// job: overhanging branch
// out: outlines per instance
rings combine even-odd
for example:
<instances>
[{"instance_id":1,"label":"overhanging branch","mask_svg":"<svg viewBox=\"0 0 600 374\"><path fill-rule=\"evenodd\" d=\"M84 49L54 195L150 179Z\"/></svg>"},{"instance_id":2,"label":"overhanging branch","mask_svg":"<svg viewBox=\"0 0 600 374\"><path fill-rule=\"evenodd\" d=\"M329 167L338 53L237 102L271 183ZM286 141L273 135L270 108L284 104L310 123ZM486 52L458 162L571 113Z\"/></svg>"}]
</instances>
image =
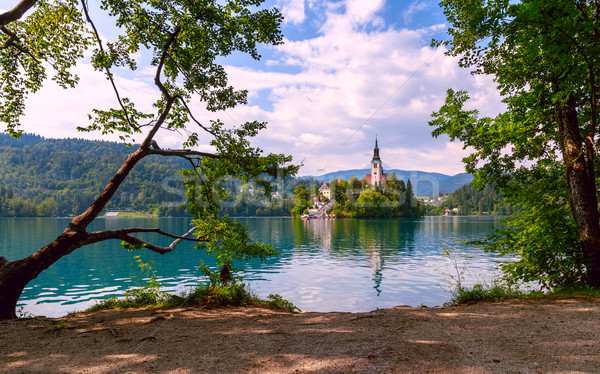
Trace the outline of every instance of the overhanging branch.
<instances>
[{"instance_id":1,"label":"overhanging branch","mask_svg":"<svg viewBox=\"0 0 600 374\"><path fill-rule=\"evenodd\" d=\"M220 157L215 154L211 153L191 150L185 149L180 149L176 150L166 149L154 148L149 151L149 154L152 154L164 156L173 156L187 158L195 156L202 157L207 157L216 159Z\"/></svg>"},{"instance_id":2,"label":"overhanging branch","mask_svg":"<svg viewBox=\"0 0 600 374\"><path fill-rule=\"evenodd\" d=\"M197 238L189 238L197 229L197 227L193 227L186 233L180 236L168 233L156 228L130 228L92 232L87 239L87 244L89 244L111 239L119 239L134 245L138 245L155 252L163 254L173 251L180 242L184 240L194 242L206 242L206 237L214 232L208 233ZM175 239L169 246L159 246L131 235L136 233L155 233Z\"/></svg>"},{"instance_id":3,"label":"overhanging branch","mask_svg":"<svg viewBox=\"0 0 600 374\"><path fill-rule=\"evenodd\" d=\"M21 18L25 12L27 12L39 0L23 0L12 9L4 13L0 14L0 26L5 26Z\"/></svg>"}]
</instances>

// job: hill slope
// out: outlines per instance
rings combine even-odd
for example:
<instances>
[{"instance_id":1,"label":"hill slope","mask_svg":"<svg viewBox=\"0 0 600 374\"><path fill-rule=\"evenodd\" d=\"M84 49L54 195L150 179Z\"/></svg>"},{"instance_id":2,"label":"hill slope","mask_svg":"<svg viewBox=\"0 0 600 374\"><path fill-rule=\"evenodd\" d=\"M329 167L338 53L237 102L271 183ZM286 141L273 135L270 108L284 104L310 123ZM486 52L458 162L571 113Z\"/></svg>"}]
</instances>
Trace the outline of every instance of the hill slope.
<instances>
[{"instance_id":1,"label":"hill slope","mask_svg":"<svg viewBox=\"0 0 600 374\"><path fill-rule=\"evenodd\" d=\"M78 214L91 203L118 169L132 149L124 144L105 141L94 141L79 139L48 139L35 135L24 134L20 139L14 139L4 134L0 134L0 200L0 216L61 216ZM161 202L182 201L183 189L176 194L170 188L181 179L179 170L187 165L182 160L157 156L152 156L141 161L135 168L108 205L107 209L134 209L148 211L158 209L157 213L165 213L161 208Z\"/></svg>"}]
</instances>

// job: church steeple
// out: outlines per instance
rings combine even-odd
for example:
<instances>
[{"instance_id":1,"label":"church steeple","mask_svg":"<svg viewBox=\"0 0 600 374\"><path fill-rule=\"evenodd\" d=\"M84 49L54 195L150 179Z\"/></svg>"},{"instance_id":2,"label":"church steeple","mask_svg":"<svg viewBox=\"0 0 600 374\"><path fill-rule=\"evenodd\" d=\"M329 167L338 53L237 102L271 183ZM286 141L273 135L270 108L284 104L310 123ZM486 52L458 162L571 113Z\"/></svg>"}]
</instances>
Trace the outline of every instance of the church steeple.
<instances>
[{"instance_id":1,"label":"church steeple","mask_svg":"<svg viewBox=\"0 0 600 374\"><path fill-rule=\"evenodd\" d=\"M373 160L371 161L381 161L380 159L379 152L377 136L376 135L376 140L375 144Z\"/></svg>"},{"instance_id":2,"label":"church steeple","mask_svg":"<svg viewBox=\"0 0 600 374\"><path fill-rule=\"evenodd\" d=\"M378 141L376 136L374 152L372 162L371 160L371 165L370 184L374 186L381 185L385 180L385 176L383 172L382 162L379 155Z\"/></svg>"}]
</instances>

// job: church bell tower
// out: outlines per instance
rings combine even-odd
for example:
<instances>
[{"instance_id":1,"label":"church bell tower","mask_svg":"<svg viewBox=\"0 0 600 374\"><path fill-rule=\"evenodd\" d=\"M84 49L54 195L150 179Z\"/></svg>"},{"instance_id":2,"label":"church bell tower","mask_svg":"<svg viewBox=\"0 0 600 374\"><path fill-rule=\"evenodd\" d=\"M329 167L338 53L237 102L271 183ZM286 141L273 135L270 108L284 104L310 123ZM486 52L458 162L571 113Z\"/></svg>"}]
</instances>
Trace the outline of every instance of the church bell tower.
<instances>
[{"instance_id":1,"label":"church bell tower","mask_svg":"<svg viewBox=\"0 0 600 374\"><path fill-rule=\"evenodd\" d=\"M373 158L371 162L371 185L375 186L379 185L381 187L383 175L383 171L382 162L379 155L379 151L377 137L376 139Z\"/></svg>"}]
</instances>

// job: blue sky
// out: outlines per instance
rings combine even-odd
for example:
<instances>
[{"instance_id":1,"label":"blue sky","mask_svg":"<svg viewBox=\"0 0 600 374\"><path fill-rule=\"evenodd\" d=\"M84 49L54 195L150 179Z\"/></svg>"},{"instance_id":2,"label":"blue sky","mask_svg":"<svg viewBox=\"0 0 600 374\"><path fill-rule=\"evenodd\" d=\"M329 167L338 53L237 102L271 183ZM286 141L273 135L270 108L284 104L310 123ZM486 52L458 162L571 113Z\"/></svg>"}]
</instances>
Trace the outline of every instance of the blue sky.
<instances>
[{"instance_id":1,"label":"blue sky","mask_svg":"<svg viewBox=\"0 0 600 374\"><path fill-rule=\"evenodd\" d=\"M266 152L293 154L296 163L304 162L300 175L318 175L333 171L369 167L375 136L379 138L380 154L385 168L428 171L454 174L464 171L461 160L467 153L459 143L451 143L444 137L433 139L427 123L432 112L441 106L448 88L469 90L474 105L484 114L492 115L503 109L491 77L473 76L458 67L456 59L444 55L445 48L432 49L430 45L432 38L444 38L447 25L444 16L436 1L348 0L329 1L319 0L268 0L267 6L277 6L286 17L282 28L286 43L277 47L261 47L262 60L258 62L239 54L222 59L235 88L249 90L250 100L248 104L220 113L207 113L200 102L192 104L197 116L204 121L219 118L229 126L252 120L268 121L268 128L253 142ZM27 116L23 120L24 130L50 137L81 137L100 139L102 135L76 133L77 124L85 123L92 107L104 107L115 103L106 79L83 62L77 69L82 81L76 90L64 91L50 84L28 102ZM141 108L149 108L156 96L151 71L142 65L135 73L116 71L118 83L124 95L137 100ZM165 147L181 147L182 137L174 133L159 133L158 143ZM110 40L112 35L105 18L100 18L99 26L103 35Z\"/></svg>"}]
</instances>

